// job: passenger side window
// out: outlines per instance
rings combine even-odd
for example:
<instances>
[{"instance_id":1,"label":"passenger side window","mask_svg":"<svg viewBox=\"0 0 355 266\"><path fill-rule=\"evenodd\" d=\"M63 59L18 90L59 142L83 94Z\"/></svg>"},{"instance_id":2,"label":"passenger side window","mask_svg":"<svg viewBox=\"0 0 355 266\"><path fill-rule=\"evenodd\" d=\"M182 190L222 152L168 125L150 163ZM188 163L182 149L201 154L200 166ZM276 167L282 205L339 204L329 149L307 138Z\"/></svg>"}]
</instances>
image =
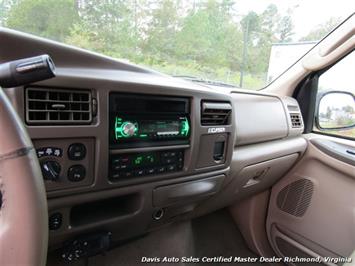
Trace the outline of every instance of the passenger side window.
<instances>
[{"instance_id":1,"label":"passenger side window","mask_svg":"<svg viewBox=\"0 0 355 266\"><path fill-rule=\"evenodd\" d=\"M318 82L317 105L316 103L315 119L313 129L316 132L349 138L355 138L355 58L355 53L354 51L348 55L321 75Z\"/></svg>"}]
</instances>

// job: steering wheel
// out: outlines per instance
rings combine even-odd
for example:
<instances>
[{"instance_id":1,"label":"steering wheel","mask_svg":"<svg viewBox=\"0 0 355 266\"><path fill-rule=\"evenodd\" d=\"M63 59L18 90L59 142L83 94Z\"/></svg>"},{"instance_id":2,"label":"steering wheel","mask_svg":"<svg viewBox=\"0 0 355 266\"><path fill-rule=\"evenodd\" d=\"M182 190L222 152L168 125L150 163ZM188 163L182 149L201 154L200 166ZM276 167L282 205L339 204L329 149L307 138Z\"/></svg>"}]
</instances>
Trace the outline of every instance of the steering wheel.
<instances>
[{"instance_id":1,"label":"steering wheel","mask_svg":"<svg viewBox=\"0 0 355 266\"><path fill-rule=\"evenodd\" d=\"M36 153L31 141L21 121L4 92L0 89L0 195L0 265L29 265L38 266L45 265L46 261L48 241L48 215L46 195L44 184Z\"/></svg>"}]
</instances>

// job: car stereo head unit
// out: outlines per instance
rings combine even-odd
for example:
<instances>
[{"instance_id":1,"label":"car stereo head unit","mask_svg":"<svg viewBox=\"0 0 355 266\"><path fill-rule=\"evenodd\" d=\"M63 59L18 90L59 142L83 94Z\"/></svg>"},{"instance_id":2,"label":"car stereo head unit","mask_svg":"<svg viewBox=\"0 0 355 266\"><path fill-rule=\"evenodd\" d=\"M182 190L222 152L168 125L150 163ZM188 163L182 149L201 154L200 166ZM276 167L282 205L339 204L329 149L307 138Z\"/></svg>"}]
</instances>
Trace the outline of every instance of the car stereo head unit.
<instances>
[{"instance_id":1,"label":"car stereo head unit","mask_svg":"<svg viewBox=\"0 0 355 266\"><path fill-rule=\"evenodd\" d=\"M139 140L143 139L150 140L159 140L179 138L186 138L189 134L189 122L186 116L162 119L153 120L145 118L139 117L129 119L127 116L126 120L116 115L114 129L115 133L114 138L118 141L126 139L134 139Z\"/></svg>"},{"instance_id":2,"label":"car stereo head unit","mask_svg":"<svg viewBox=\"0 0 355 266\"><path fill-rule=\"evenodd\" d=\"M189 142L190 130L189 107L189 98L138 95L132 94L124 94L112 93L110 96L110 113L109 117L110 121L110 148L138 147L162 145L167 145L186 144Z\"/></svg>"}]
</instances>

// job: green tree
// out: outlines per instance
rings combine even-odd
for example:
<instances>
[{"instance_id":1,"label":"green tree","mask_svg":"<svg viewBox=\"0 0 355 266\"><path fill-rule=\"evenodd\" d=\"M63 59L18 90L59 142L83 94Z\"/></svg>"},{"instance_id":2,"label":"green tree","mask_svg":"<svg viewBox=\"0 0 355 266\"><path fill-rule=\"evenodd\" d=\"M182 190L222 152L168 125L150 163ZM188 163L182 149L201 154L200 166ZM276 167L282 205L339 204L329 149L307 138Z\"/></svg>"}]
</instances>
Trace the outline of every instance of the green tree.
<instances>
[{"instance_id":1,"label":"green tree","mask_svg":"<svg viewBox=\"0 0 355 266\"><path fill-rule=\"evenodd\" d=\"M255 46L250 51L251 62L259 62L256 64L252 64L253 72L258 73L265 73L267 72L272 44L278 41L276 34L277 30L277 26L280 20L280 15L276 6L277 5L271 4L259 15L259 20L260 28L256 35L257 35L255 42Z\"/></svg>"},{"instance_id":2,"label":"green tree","mask_svg":"<svg viewBox=\"0 0 355 266\"><path fill-rule=\"evenodd\" d=\"M155 2L155 8L151 9L150 14L150 20L147 24L147 28L144 32L144 35L147 36L142 47L144 54L149 56L156 60L171 60L171 57L175 55L176 47L176 35L178 31L179 27L180 21L178 10L181 5L180 1L168 1L160 0Z\"/></svg>"},{"instance_id":3,"label":"green tree","mask_svg":"<svg viewBox=\"0 0 355 266\"><path fill-rule=\"evenodd\" d=\"M6 26L6 21L7 19L9 14L8 14L9 12L13 6L18 4L21 0L0 0L0 26Z\"/></svg>"},{"instance_id":4,"label":"green tree","mask_svg":"<svg viewBox=\"0 0 355 266\"><path fill-rule=\"evenodd\" d=\"M112 0L92 1L86 0L84 1L80 1L79 9L80 19L71 29L71 33L66 40L68 43L86 48L90 48L95 47L95 50L104 54L118 58L133 58L135 54L135 47L134 14L131 2L127 2L122 0Z\"/></svg>"},{"instance_id":5,"label":"green tree","mask_svg":"<svg viewBox=\"0 0 355 266\"><path fill-rule=\"evenodd\" d=\"M260 31L260 20L259 15L252 11L241 19L241 25L243 33L243 49L242 62L241 67L243 71L242 72L246 71L251 72L255 72L255 66L254 56L259 49L257 45L258 40Z\"/></svg>"},{"instance_id":6,"label":"green tree","mask_svg":"<svg viewBox=\"0 0 355 266\"><path fill-rule=\"evenodd\" d=\"M63 0L59 1L55 0L23 0L11 6L6 23L7 27L27 32L44 37L60 41L64 41L69 34L72 26L78 19L78 15L75 8L75 4L74 0Z\"/></svg>"},{"instance_id":7,"label":"green tree","mask_svg":"<svg viewBox=\"0 0 355 266\"><path fill-rule=\"evenodd\" d=\"M293 29L294 31L294 26L291 15L292 15L292 11L290 8L287 12L287 15L283 16L280 20L277 27L278 41L281 42L288 42L292 40L292 35L294 35Z\"/></svg>"},{"instance_id":8,"label":"green tree","mask_svg":"<svg viewBox=\"0 0 355 266\"><path fill-rule=\"evenodd\" d=\"M343 106L342 109L343 111L349 114L349 115L354 114L354 107L350 105L345 105L347 106Z\"/></svg>"},{"instance_id":9,"label":"green tree","mask_svg":"<svg viewBox=\"0 0 355 266\"><path fill-rule=\"evenodd\" d=\"M182 23L182 27L177 36L177 55L181 58L194 61L198 64L207 66L210 68L215 68L219 66L235 66L234 62L238 53L240 57L240 48L241 35L238 31L237 25L233 22L231 14L232 5L231 5L230 1L224 1L220 3L216 1L208 1L198 8L192 9Z\"/></svg>"},{"instance_id":10,"label":"green tree","mask_svg":"<svg viewBox=\"0 0 355 266\"><path fill-rule=\"evenodd\" d=\"M300 41L316 41L320 40L324 37L330 32L338 25L339 25L342 20L341 18L336 17L332 17L324 23L319 25L305 36L300 39Z\"/></svg>"},{"instance_id":11,"label":"green tree","mask_svg":"<svg viewBox=\"0 0 355 266\"><path fill-rule=\"evenodd\" d=\"M330 107L328 105L325 116L327 119L331 119L332 115L332 111Z\"/></svg>"}]
</instances>

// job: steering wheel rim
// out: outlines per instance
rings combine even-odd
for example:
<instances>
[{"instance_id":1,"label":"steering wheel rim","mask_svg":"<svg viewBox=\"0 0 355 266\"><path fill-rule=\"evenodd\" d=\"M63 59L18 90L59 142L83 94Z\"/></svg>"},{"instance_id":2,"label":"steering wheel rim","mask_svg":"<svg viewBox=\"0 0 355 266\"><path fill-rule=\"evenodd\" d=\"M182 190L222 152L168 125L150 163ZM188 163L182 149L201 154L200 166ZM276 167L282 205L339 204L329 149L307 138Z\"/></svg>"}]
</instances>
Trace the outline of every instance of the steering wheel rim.
<instances>
[{"instance_id":1,"label":"steering wheel rim","mask_svg":"<svg viewBox=\"0 0 355 266\"><path fill-rule=\"evenodd\" d=\"M46 261L48 242L48 213L45 186L43 180L37 157L31 141L22 123L3 90L0 87L0 190L2 197L2 203L0 207L0 265L45 265Z\"/></svg>"}]
</instances>

